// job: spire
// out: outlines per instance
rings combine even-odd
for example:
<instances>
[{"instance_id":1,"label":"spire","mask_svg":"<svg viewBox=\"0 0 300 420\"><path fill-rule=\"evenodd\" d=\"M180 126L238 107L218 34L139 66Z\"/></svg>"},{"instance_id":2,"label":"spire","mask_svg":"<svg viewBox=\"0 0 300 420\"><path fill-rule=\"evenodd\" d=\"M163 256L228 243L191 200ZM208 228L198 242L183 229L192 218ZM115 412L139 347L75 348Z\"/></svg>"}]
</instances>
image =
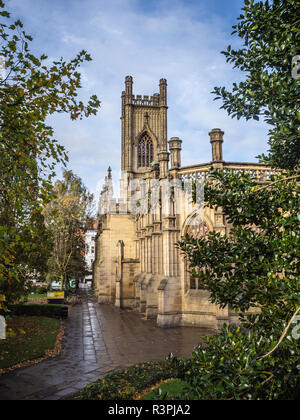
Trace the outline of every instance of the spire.
<instances>
[{"instance_id":1,"label":"spire","mask_svg":"<svg viewBox=\"0 0 300 420\"><path fill-rule=\"evenodd\" d=\"M107 171L109 175L105 176L105 181L103 185L102 190L100 195L98 213L100 214L104 214L108 213L115 212L115 199L113 198L114 194L113 189L112 174L112 170L110 166L109 166Z\"/></svg>"}]
</instances>

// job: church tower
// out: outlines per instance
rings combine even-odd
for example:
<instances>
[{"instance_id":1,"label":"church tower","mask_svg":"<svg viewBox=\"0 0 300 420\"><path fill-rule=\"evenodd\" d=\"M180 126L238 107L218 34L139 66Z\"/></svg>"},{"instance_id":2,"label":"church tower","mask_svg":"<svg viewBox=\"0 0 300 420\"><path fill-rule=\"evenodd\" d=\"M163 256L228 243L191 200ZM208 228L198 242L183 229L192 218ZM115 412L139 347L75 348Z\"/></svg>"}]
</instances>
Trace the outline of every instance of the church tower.
<instances>
[{"instance_id":1,"label":"church tower","mask_svg":"<svg viewBox=\"0 0 300 420\"><path fill-rule=\"evenodd\" d=\"M122 114L121 118L122 124L122 152L121 165L122 171L132 174L129 177L139 177L153 169L155 165L159 163L161 152L167 153L167 83L166 79L160 79L159 93L155 93L151 96L133 95L133 80L131 76L125 77L125 91L122 92Z\"/></svg>"}]
</instances>

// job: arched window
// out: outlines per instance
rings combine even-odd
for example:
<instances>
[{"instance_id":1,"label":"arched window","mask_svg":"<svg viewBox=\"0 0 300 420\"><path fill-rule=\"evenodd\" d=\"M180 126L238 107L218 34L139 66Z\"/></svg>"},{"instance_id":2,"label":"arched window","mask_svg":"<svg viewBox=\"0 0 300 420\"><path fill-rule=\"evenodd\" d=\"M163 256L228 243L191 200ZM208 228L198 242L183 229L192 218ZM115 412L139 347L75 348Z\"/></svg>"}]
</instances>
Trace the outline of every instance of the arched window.
<instances>
[{"instance_id":1,"label":"arched window","mask_svg":"<svg viewBox=\"0 0 300 420\"><path fill-rule=\"evenodd\" d=\"M140 139L138 145L138 167L149 167L151 163L153 160L153 144L151 139L147 133L145 133Z\"/></svg>"},{"instance_id":2,"label":"arched window","mask_svg":"<svg viewBox=\"0 0 300 420\"><path fill-rule=\"evenodd\" d=\"M196 239L199 238L204 237L202 236L207 237L209 232L209 228L207 224L203 221L202 220L200 216L196 214L190 219L186 230L186 234ZM186 268L188 283L188 288L191 289L200 289L199 285L198 278L193 277L191 273L189 271L188 264L186 261Z\"/></svg>"},{"instance_id":3,"label":"arched window","mask_svg":"<svg viewBox=\"0 0 300 420\"><path fill-rule=\"evenodd\" d=\"M203 237L201 236L207 237L209 232L209 229L207 225L201 218L198 214L195 214L189 221L186 230L186 234L194 238L198 238Z\"/></svg>"}]
</instances>

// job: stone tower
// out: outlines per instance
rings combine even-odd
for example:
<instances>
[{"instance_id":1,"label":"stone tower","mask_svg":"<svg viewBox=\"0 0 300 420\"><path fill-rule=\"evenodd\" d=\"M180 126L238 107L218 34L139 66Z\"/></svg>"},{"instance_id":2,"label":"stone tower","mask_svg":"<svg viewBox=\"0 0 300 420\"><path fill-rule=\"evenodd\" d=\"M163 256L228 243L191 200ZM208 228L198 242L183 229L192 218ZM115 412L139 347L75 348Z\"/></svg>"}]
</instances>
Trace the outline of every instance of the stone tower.
<instances>
[{"instance_id":1,"label":"stone tower","mask_svg":"<svg viewBox=\"0 0 300 420\"><path fill-rule=\"evenodd\" d=\"M138 177L154 169L154 167L161 159L162 152L167 152L167 84L165 79L160 79L159 93L155 93L151 96L133 95L133 80L131 76L125 77L125 91L122 92L122 114L121 118L122 124L122 150L121 167L123 172L130 174L129 178Z\"/></svg>"}]
</instances>

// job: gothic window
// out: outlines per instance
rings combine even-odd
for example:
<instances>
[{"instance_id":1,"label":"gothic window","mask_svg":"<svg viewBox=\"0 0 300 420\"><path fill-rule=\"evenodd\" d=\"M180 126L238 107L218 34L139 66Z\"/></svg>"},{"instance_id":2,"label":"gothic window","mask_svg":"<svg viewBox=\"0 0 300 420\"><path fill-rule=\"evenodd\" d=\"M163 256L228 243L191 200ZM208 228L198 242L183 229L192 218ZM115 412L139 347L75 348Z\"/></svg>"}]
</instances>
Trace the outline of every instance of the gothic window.
<instances>
[{"instance_id":1,"label":"gothic window","mask_svg":"<svg viewBox=\"0 0 300 420\"><path fill-rule=\"evenodd\" d=\"M209 228L207 224L203 221L202 220L199 215L195 215L194 217L190 219L189 223L186 230L186 234L194 238L207 237L209 232ZM190 289L200 289L200 285L198 281L199 279L192 276L192 275L189 271L188 264L187 262L186 273L187 271L188 287Z\"/></svg>"},{"instance_id":2,"label":"gothic window","mask_svg":"<svg viewBox=\"0 0 300 420\"><path fill-rule=\"evenodd\" d=\"M153 160L153 144L151 139L147 133L145 133L140 139L138 145L138 167L149 167L151 163Z\"/></svg>"},{"instance_id":3,"label":"gothic window","mask_svg":"<svg viewBox=\"0 0 300 420\"><path fill-rule=\"evenodd\" d=\"M195 215L189 222L185 233L194 238L198 238L203 237L201 236L207 237L209 232L209 229L206 223L202 221L199 215Z\"/></svg>"}]
</instances>

